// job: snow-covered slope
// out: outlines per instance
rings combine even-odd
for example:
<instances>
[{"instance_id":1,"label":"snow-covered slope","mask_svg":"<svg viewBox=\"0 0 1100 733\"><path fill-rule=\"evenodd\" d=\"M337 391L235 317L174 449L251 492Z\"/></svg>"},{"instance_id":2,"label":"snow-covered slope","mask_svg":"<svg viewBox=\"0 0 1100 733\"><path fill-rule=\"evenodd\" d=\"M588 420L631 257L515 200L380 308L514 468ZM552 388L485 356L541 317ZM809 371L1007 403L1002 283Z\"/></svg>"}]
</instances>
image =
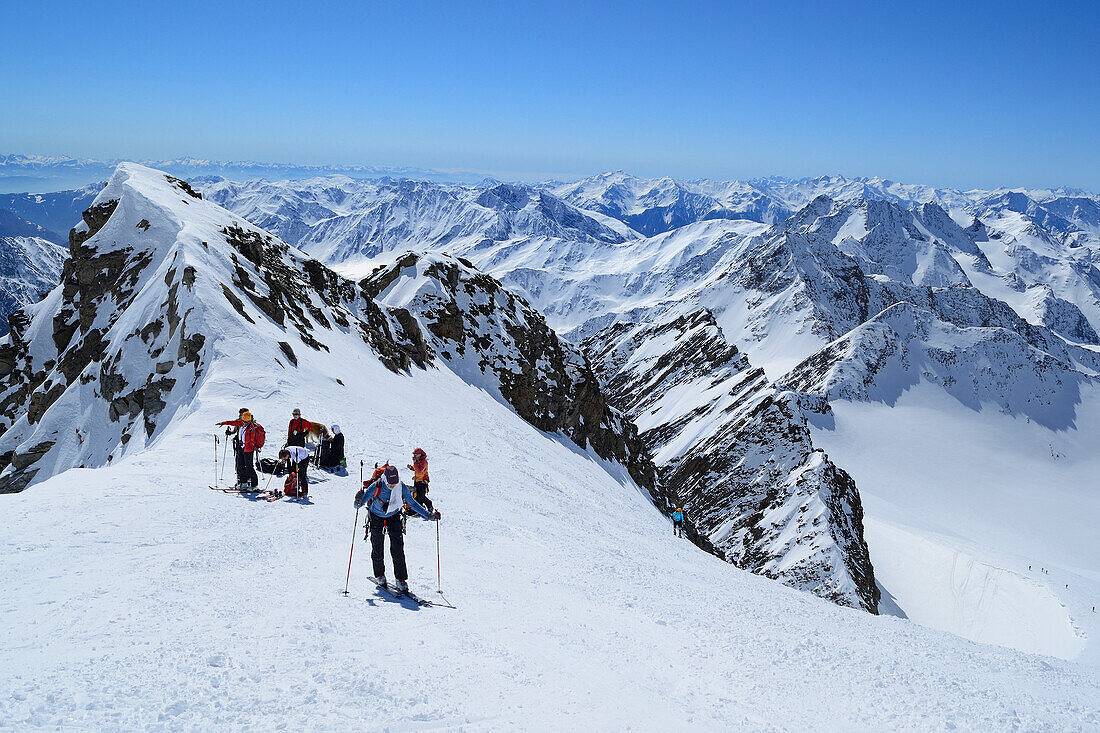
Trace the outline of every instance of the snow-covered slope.
<instances>
[{"instance_id":1,"label":"snow-covered slope","mask_svg":"<svg viewBox=\"0 0 1100 733\"><path fill-rule=\"evenodd\" d=\"M22 219L11 212L0 210L0 337L9 331L7 317L23 306L37 302L42 294L52 290L60 280L62 263L67 255L67 250L53 243L51 234L37 225Z\"/></svg>"},{"instance_id":2,"label":"snow-covered slope","mask_svg":"<svg viewBox=\"0 0 1100 733\"><path fill-rule=\"evenodd\" d=\"M308 350L295 371L256 359L253 344L234 340L213 360L192 407L164 427L163 438L104 467L72 470L14 496L0 497L7 519L1 532L10 566L0 577L0 685L0 719L17 728L68 727L111 730L419 728L496 729L931 729L1090 729L1100 725L1100 679L1095 668L973 643L905 621L841 608L722 563L673 535L642 492L593 456L530 426L490 394L471 388L448 368L392 372L369 350ZM205 489L213 470L212 423L234 415L245 404L270 428L292 405L325 422L339 422L348 436L349 463L399 457L422 444L431 456L433 499L444 514L440 529L442 597L437 592L433 525L410 520L406 542L413 590L454 606L418 610L379 593L366 580L370 563L351 503L358 477L314 484L310 504L256 502ZM342 596L353 534L350 594Z\"/></svg>"}]
</instances>

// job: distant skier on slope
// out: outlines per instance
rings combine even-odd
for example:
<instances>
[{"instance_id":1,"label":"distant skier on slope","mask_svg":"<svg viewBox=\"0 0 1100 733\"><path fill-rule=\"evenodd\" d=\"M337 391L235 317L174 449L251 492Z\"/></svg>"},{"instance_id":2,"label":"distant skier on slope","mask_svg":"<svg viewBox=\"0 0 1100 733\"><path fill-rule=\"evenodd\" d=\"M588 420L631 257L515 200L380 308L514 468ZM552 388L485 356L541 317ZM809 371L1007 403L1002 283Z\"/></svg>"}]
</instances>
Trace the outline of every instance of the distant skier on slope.
<instances>
[{"instance_id":1,"label":"distant skier on slope","mask_svg":"<svg viewBox=\"0 0 1100 733\"><path fill-rule=\"evenodd\" d=\"M674 529L674 536L683 537L684 515L682 508L677 507L672 514Z\"/></svg>"},{"instance_id":2,"label":"distant skier on slope","mask_svg":"<svg viewBox=\"0 0 1100 733\"><path fill-rule=\"evenodd\" d=\"M258 423L254 421L253 416L247 408L243 408L239 411L240 419L218 422L218 426L228 426L237 428L234 440L234 448L237 455L237 484L235 488L248 490L257 488L259 482L255 467L255 456L263 447L266 435L264 428Z\"/></svg>"},{"instance_id":3,"label":"distant skier on slope","mask_svg":"<svg viewBox=\"0 0 1100 733\"><path fill-rule=\"evenodd\" d=\"M434 506L431 500L427 497L429 480L428 466L426 453L423 449L418 447L412 453L413 464L407 464L407 469L414 471L414 497L420 504L424 506L430 511L434 510Z\"/></svg>"},{"instance_id":4,"label":"distant skier on slope","mask_svg":"<svg viewBox=\"0 0 1100 733\"><path fill-rule=\"evenodd\" d=\"M396 583L397 592L402 593L408 590L408 575L404 552L401 519L398 514L404 502L425 519L437 521L441 518L440 511L429 512L417 502L407 486L401 481L396 466L386 466L381 476L375 480L364 482L364 488L356 493L355 504L357 509L365 505L369 507L370 536L372 545L373 581L380 585L386 585L383 544L385 532L389 534L391 556Z\"/></svg>"},{"instance_id":5,"label":"distant skier on slope","mask_svg":"<svg viewBox=\"0 0 1100 733\"><path fill-rule=\"evenodd\" d=\"M294 486L296 493L287 490L287 495L294 495L300 498L308 498L308 484L307 469L312 449L300 446L285 446L279 453L280 463L287 466L287 470L294 474L296 479ZM287 483L287 489L291 488L291 484Z\"/></svg>"},{"instance_id":6,"label":"distant skier on slope","mask_svg":"<svg viewBox=\"0 0 1100 733\"><path fill-rule=\"evenodd\" d=\"M314 423L306 420L301 417L301 409L295 408L292 413L292 418L288 426L288 433L286 443L287 446L304 446L307 434L314 428Z\"/></svg>"},{"instance_id":7,"label":"distant skier on slope","mask_svg":"<svg viewBox=\"0 0 1100 733\"><path fill-rule=\"evenodd\" d=\"M339 466L346 468L346 459L344 451L345 438L339 426L334 423L331 427L332 438L322 439L318 463L321 468L332 470Z\"/></svg>"}]
</instances>

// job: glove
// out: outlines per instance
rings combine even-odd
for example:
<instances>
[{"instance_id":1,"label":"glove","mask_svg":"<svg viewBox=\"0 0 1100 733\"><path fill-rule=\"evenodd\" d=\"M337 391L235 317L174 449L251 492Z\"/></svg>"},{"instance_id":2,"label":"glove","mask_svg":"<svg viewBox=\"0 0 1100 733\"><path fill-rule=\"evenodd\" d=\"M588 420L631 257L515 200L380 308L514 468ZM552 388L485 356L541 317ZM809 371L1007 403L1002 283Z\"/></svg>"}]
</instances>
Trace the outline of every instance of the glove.
<instances>
[{"instance_id":1,"label":"glove","mask_svg":"<svg viewBox=\"0 0 1100 733\"><path fill-rule=\"evenodd\" d=\"M354 505L357 509L362 507L365 495L365 491L361 488L355 495Z\"/></svg>"},{"instance_id":2,"label":"glove","mask_svg":"<svg viewBox=\"0 0 1100 733\"><path fill-rule=\"evenodd\" d=\"M435 510L430 516L431 521L439 521L441 518L441 514L439 510Z\"/></svg>"},{"instance_id":3,"label":"glove","mask_svg":"<svg viewBox=\"0 0 1100 733\"><path fill-rule=\"evenodd\" d=\"M228 427L227 427L225 431L225 435L228 436L232 435L232 428Z\"/></svg>"}]
</instances>

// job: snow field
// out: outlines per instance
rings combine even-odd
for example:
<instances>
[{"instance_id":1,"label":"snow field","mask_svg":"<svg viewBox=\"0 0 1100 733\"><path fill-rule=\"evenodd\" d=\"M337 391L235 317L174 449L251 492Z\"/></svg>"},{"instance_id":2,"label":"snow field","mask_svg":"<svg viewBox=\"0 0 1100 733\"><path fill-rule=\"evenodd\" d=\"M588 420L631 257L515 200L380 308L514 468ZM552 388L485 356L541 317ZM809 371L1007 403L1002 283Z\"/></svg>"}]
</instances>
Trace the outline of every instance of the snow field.
<instances>
[{"instance_id":1,"label":"snow field","mask_svg":"<svg viewBox=\"0 0 1100 733\"><path fill-rule=\"evenodd\" d=\"M993 729L1088 728L1100 725L1100 674L1093 668L971 643L894 618L879 618L839 607L738 570L673 537L669 526L619 470L527 425L484 391L467 387L445 368L394 376L363 352L309 353L299 369L247 378L216 361L196 400L154 444L103 469L74 469L17 495L1 497L8 519L2 534L8 558L0 583L0 727L144 730L255 729L477 730L616 729ZM343 597L359 459L390 459L403 467L416 444L429 452L433 499L441 511L443 589L457 608L419 609L381 594L368 583L370 546L357 535L350 596ZM268 430L270 456L294 405L309 419L340 423L348 437L349 478L332 478L311 488L312 505L259 501L207 490L213 471L213 422L234 416L238 406L249 406ZM411 586L425 598L434 598L434 526L412 518L406 541Z\"/></svg>"},{"instance_id":2,"label":"snow field","mask_svg":"<svg viewBox=\"0 0 1100 733\"><path fill-rule=\"evenodd\" d=\"M1100 604L1100 548L1094 540L1096 519L1100 514L1100 492L1086 477L1097 475L1100 393L1094 388L1083 389L1076 430L1052 431L1022 417L1011 417L988 407L976 413L931 385L923 383L905 392L892 408L880 403L833 402L834 429L814 429L814 441L855 478L863 498L868 543L877 578L911 620L976 640L1050 654L1095 665L1100 663L1100 614L1091 611Z\"/></svg>"}]
</instances>

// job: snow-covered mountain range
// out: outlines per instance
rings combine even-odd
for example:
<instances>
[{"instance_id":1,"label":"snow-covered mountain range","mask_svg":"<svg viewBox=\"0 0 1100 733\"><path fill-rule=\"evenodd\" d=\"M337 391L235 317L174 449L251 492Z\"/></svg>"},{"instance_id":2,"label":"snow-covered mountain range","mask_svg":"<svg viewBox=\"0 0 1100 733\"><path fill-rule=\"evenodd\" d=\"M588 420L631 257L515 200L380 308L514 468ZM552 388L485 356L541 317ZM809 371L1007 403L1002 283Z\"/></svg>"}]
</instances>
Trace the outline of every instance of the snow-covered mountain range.
<instances>
[{"instance_id":1,"label":"snow-covered mountain range","mask_svg":"<svg viewBox=\"0 0 1100 733\"><path fill-rule=\"evenodd\" d=\"M1090 272L1093 232L1014 228L1031 215L1001 210L985 219L930 203L814 195L794 215L772 223L712 216L648 237L609 213L582 208L551 188L498 183L464 187L341 179L294 184L188 182L136 164L122 164L82 213L55 289L11 315L12 332L0 342L0 483L11 520L5 535L14 570L0 578L6 636L0 718L20 726L161 727L355 725L364 699L382 724L523 726L752 727L1092 727L1100 723L1099 624L1087 609L1100 589L1100 560L1090 531L1099 500L1081 478L1100 466L1100 390ZM449 591L429 610L364 593L366 568L346 564L355 478L328 477L311 490L311 504L252 502L205 489L215 423L246 404L279 440L278 413L293 406L345 429L351 461L396 458L425 443L432 457L433 497L444 513L440 556L428 557L433 536L415 519L406 528L411 582L424 596L433 571ZM672 537L666 513L683 504L693 544ZM237 692L269 678L286 687L268 697ZM366 197L323 226L347 189ZM294 244L250 220L267 212L271 226L300 232ZM234 189L250 201L235 212L212 200ZM1046 306L1009 296L1042 287ZM397 633L362 637L364 618ZM645 690L678 688L685 691L657 701ZM791 701L793 683L811 702Z\"/></svg>"},{"instance_id":2,"label":"snow-covered mountain range","mask_svg":"<svg viewBox=\"0 0 1100 733\"><path fill-rule=\"evenodd\" d=\"M638 178L613 172L571 184L443 186L408 182L361 183L341 178L279 183L206 180L195 184L232 211L261 221L346 274L359 277L408 249L442 251L465 258L527 299L556 330L582 346L614 398L637 423L656 461L658 499L687 503L698 541L741 565L837 599L831 589L849 588L848 604L867 607L896 595L861 559L863 538L854 530L859 504L839 497L871 491L834 451L823 457L816 444L837 445L833 406L843 403L895 405L922 384L934 384L967 410L1018 419L1054 447L1075 432L1099 374L1096 343L1100 325L1100 245L1093 193L1068 190L955 191L872 179L823 178L729 183ZM782 439L766 440L767 429L749 425L765 395ZM1014 618L1013 623L1066 628L1080 622L1060 611L1042 621ZM754 454L790 458L758 467L747 451L754 438L764 441ZM541 190L555 205L535 207L539 216L519 216ZM817 572L807 577L791 558L794 546ZM1096 501L1085 494L1069 504L1075 515ZM972 625L947 623L946 628L984 638ZM700 351L695 341L710 329L708 351ZM972 612L967 606L945 612L954 619ZM1054 649L1030 638L1017 644ZM887 472L865 469L874 483ZM751 551L738 545L746 537L756 543ZM510 195L483 196L506 187Z\"/></svg>"},{"instance_id":3,"label":"snow-covered mountain range","mask_svg":"<svg viewBox=\"0 0 1100 733\"><path fill-rule=\"evenodd\" d=\"M975 415L1021 420L1033 439L1047 441L1052 456L1077 437L1100 372L1099 197L1072 190L959 191L843 177L726 182L638 178L618 171L572 183L463 185L392 179L365 181L344 176L280 182L197 177L192 190L231 213L218 230L287 241L290 270L302 270L311 255L348 278L340 287L359 294L341 305L373 330L384 322L391 364L425 365L440 359L470 384L482 384L539 429L561 432L623 466L661 511L685 504L691 540L733 563L845 605L927 619L946 614L940 627L976 638L1075 657L1081 649L1048 627L1080 629L1080 619L1044 605L1041 620L1010 615L1003 624L1031 624L1025 639L987 633L956 621L973 607L911 611L917 596L893 570L886 581L876 567L894 568L897 539L914 528L882 530L883 467L851 453L850 437L863 428L840 419L851 405L902 405L929 384ZM36 389L8 393L8 406L34 414L63 392L42 367L73 359L59 351L10 373ZM253 301L268 318L295 313L254 283L274 277L247 270L230 277L238 321ZM156 431L156 410L145 410L144 394L162 381L154 371L124 379L128 395L111 393L116 415L146 419L146 440ZM7 204L65 219L64 206L84 206L98 187L52 195L15 197ZM112 450L66 450L64 465L102 465ZM25 446L49 433L28 425L4 438ZM308 348L325 346L302 314L298 337ZM1078 492L1065 505L1067 516L1086 510L1096 499ZM930 521L919 529L923 541L945 518L921 504ZM48 315L65 330L84 328L60 309ZM956 557L960 546L939 536L943 557ZM967 545L968 556L1005 566ZM81 343L78 363L97 350ZM575 395L585 395L583 410L570 409ZM889 537L878 551L867 536ZM984 535L962 536L981 549ZM865 517L866 495L879 510ZM132 426L106 443L134 435ZM285 342L297 359L302 347ZM21 322L12 349L24 338Z\"/></svg>"}]
</instances>

